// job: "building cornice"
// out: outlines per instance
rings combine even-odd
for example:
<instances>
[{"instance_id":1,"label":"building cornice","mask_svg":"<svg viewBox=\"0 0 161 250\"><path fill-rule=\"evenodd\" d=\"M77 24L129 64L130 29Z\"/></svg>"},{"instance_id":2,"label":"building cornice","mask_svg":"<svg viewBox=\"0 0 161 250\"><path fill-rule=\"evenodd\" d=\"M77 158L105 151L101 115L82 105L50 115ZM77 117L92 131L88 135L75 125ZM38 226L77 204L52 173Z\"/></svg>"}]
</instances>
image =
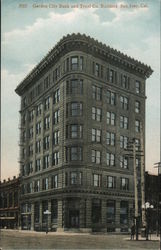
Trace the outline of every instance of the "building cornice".
<instances>
[{"instance_id":1,"label":"building cornice","mask_svg":"<svg viewBox=\"0 0 161 250\"><path fill-rule=\"evenodd\" d=\"M42 72L53 62L60 56L74 50L81 51L88 53L94 56L99 57L106 61L111 63L112 64L127 68L132 71L138 73L145 79L146 79L151 75L153 71L150 66L144 64L139 61L124 54L119 51L108 46L91 37L84 34L83 35L79 33L77 34L71 34L63 37L47 54L33 69L23 80L17 87L15 91L16 91L17 94L21 95L24 88Z\"/></svg>"}]
</instances>

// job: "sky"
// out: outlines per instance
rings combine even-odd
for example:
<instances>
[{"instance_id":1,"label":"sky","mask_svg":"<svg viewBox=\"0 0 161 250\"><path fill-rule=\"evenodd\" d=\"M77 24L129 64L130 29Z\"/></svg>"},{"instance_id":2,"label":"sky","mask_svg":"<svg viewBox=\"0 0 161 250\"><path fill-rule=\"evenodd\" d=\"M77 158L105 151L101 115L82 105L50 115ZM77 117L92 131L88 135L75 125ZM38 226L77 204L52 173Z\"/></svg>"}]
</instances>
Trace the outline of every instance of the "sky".
<instances>
[{"instance_id":1,"label":"sky","mask_svg":"<svg viewBox=\"0 0 161 250\"><path fill-rule=\"evenodd\" d=\"M16 87L31 70L64 35L75 33L83 33L92 37L146 64L151 66L154 71L151 77L146 81L146 93L147 97L146 104L146 170L156 174L157 170L153 164L160 161L160 0L130 0L124 1L112 0L92 1L84 0L66 0L62 1L54 0L48 0L44 1L38 0L2 0L1 33L2 52L1 59L1 179L11 178L19 173L19 166L18 162L19 154L19 148L18 144L19 140L19 122L20 98L15 92Z\"/></svg>"}]
</instances>

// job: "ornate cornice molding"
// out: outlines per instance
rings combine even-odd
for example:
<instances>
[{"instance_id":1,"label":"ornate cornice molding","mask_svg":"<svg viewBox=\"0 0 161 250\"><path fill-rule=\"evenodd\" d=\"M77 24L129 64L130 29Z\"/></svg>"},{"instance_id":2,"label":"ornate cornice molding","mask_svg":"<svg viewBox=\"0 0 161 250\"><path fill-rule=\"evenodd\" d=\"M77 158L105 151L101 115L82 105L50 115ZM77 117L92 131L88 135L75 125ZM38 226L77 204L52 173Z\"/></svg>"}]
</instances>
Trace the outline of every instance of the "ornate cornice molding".
<instances>
[{"instance_id":1,"label":"ornate cornice molding","mask_svg":"<svg viewBox=\"0 0 161 250\"><path fill-rule=\"evenodd\" d=\"M65 53L67 53L74 50L77 50L90 53L94 56L102 58L104 60L106 60L112 64L115 64L121 67L125 67L134 72L138 72L142 77L146 79L147 78L151 75L153 71L150 66L144 64L139 61L124 54L117 50L112 48L101 42L83 34L83 35L79 33L77 34L69 34L61 39L47 54L33 69L16 88L16 93L20 94L21 90L26 86L38 75L44 70L54 61L60 56L61 56Z\"/></svg>"}]
</instances>

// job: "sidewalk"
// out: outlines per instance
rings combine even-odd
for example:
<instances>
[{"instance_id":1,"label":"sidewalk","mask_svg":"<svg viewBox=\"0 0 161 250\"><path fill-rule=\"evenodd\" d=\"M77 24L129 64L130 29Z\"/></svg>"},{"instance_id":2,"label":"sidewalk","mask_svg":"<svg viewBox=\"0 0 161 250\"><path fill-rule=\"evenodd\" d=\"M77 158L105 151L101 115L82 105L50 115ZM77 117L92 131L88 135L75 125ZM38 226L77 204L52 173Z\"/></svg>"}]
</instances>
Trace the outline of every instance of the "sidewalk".
<instances>
[{"instance_id":1,"label":"sidewalk","mask_svg":"<svg viewBox=\"0 0 161 250\"><path fill-rule=\"evenodd\" d=\"M153 235L149 235L148 240L146 240L146 237L141 237L141 235L138 236L138 241L148 241L146 242L151 241L160 241L160 236L155 235L157 234L151 234ZM131 237L130 234L128 238L124 238L124 240L126 240L129 241L127 240L132 241L136 241L136 238L133 239L135 240L131 240Z\"/></svg>"}]
</instances>

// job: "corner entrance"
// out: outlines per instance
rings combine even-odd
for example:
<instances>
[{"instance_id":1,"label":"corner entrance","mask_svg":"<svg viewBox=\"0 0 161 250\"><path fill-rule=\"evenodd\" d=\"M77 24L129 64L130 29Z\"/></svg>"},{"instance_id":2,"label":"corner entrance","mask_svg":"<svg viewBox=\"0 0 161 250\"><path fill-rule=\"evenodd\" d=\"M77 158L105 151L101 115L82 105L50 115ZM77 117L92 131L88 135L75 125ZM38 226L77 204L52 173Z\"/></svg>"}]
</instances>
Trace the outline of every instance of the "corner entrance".
<instances>
[{"instance_id":1,"label":"corner entrance","mask_svg":"<svg viewBox=\"0 0 161 250\"><path fill-rule=\"evenodd\" d=\"M79 210L69 210L69 227L72 228L79 228Z\"/></svg>"}]
</instances>

